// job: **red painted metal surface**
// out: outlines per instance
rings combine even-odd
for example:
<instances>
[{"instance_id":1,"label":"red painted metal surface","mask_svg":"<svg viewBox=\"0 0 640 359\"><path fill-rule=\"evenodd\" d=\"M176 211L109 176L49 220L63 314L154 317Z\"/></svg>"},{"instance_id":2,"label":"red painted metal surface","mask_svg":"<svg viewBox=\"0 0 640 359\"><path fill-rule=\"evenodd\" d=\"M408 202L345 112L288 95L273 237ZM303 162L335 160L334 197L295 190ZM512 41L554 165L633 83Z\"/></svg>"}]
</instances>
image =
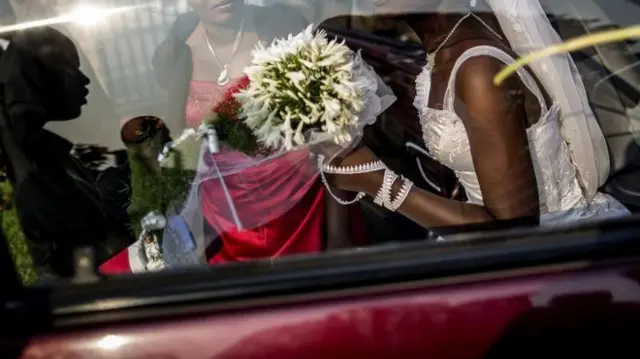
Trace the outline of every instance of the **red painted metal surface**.
<instances>
[{"instance_id":1,"label":"red painted metal surface","mask_svg":"<svg viewBox=\"0 0 640 359\"><path fill-rule=\"evenodd\" d=\"M640 304L640 288L635 271L628 267L610 268L603 270L587 270L473 282L469 284L442 285L404 291L391 291L381 294L241 310L212 314L203 314L177 320L161 321L141 325L101 328L80 333L64 333L32 339L25 348L22 358L90 359L141 358L168 359L272 358L284 359L305 358L480 358L499 342L515 331L531 333L554 333L566 340L573 330L587 325L636 318Z\"/></svg>"}]
</instances>

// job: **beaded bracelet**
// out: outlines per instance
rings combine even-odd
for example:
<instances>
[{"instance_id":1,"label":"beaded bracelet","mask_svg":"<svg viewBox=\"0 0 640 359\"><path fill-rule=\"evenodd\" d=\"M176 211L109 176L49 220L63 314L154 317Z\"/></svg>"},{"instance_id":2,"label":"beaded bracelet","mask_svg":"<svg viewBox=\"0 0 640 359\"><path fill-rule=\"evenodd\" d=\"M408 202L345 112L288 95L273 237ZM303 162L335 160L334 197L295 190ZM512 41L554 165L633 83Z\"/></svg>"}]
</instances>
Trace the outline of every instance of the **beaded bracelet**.
<instances>
[{"instance_id":1,"label":"beaded bracelet","mask_svg":"<svg viewBox=\"0 0 640 359\"><path fill-rule=\"evenodd\" d=\"M321 170L326 173L330 174L349 175L368 173L384 170L386 169L386 165L380 160L363 164L351 166L336 166L325 164L324 163L325 156L319 154L318 158L321 165Z\"/></svg>"},{"instance_id":2,"label":"beaded bracelet","mask_svg":"<svg viewBox=\"0 0 640 359\"><path fill-rule=\"evenodd\" d=\"M393 200L392 197L392 191L393 185L399 177L399 176L392 171L388 169L385 172L383 182L373 202L378 205L386 208L393 212L397 211L407 198L414 183L405 177L400 177L402 181L402 186Z\"/></svg>"},{"instance_id":3,"label":"beaded bracelet","mask_svg":"<svg viewBox=\"0 0 640 359\"><path fill-rule=\"evenodd\" d=\"M397 194L395 199L389 203L385 203L385 205L389 210L393 212L397 211L406 199L410 191L413 186L413 182L406 178L402 177L402 186L400 190Z\"/></svg>"},{"instance_id":4,"label":"beaded bracelet","mask_svg":"<svg viewBox=\"0 0 640 359\"><path fill-rule=\"evenodd\" d=\"M323 161L325 156L322 155L318 155L318 168L320 175L321 180L326 189L329 194L335 201L344 206L354 204L358 202L364 198L366 194L360 191L353 200L344 200L340 198L332 191L325 175L324 166L325 168Z\"/></svg>"},{"instance_id":5,"label":"beaded bracelet","mask_svg":"<svg viewBox=\"0 0 640 359\"><path fill-rule=\"evenodd\" d=\"M386 169L384 175L383 182L374 200L375 204L386 207L386 203L390 201L391 190L393 185L399 176L389 169Z\"/></svg>"}]
</instances>

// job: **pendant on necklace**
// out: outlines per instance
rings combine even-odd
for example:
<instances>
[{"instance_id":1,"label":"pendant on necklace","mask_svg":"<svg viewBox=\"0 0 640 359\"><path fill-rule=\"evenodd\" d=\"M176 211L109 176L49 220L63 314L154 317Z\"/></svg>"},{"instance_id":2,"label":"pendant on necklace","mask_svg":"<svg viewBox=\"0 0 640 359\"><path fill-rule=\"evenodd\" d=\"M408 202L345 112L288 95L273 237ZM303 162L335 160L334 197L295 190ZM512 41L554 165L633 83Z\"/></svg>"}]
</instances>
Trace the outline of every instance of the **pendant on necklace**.
<instances>
[{"instance_id":1,"label":"pendant on necklace","mask_svg":"<svg viewBox=\"0 0 640 359\"><path fill-rule=\"evenodd\" d=\"M228 74L228 72L227 65L225 65L220 73L220 74L217 81L219 85L224 86L228 84L230 80Z\"/></svg>"}]
</instances>

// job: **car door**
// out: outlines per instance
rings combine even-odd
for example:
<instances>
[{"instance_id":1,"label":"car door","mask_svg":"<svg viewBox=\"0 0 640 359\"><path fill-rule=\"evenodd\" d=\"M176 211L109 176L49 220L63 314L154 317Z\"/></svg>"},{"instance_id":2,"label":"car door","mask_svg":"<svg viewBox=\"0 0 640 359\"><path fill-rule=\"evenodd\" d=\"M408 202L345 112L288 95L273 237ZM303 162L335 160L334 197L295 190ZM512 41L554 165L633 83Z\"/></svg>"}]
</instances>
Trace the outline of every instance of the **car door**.
<instances>
[{"instance_id":1,"label":"car door","mask_svg":"<svg viewBox=\"0 0 640 359\"><path fill-rule=\"evenodd\" d=\"M639 246L637 224L632 220L569 231L510 233L476 236L447 245L428 243L391 245L368 250L338 252L331 254L225 266L214 269L105 279L85 284L42 289L32 288L6 299L3 309L2 351L23 358L357 358L501 358L588 354L599 352L617 357L635 343L628 334L640 328Z\"/></svg>"}]
</instances>

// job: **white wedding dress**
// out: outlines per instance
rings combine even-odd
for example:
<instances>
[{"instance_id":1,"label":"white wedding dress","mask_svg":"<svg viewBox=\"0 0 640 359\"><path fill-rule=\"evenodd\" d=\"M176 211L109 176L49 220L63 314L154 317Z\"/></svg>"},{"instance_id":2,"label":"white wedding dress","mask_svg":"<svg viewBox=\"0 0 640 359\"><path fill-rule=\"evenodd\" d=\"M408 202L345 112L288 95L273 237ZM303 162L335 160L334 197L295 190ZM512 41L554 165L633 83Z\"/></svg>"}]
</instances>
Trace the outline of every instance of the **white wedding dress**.
<instances>
[{"instance_id":1,"label":"white wedding dress","mask_svg":"<svg viewBox=\"0 0 640 359\"><path fill-rule=\"evenodd\" d=\"M560 132L559 108L557 104L547 107L541 91L534 79L525 69L521 68L517 73L524 84L538 99L542 109L540 119L527 130L540 201L541 225L558 224L593 219L613 218L628 215L629 211L616 199L606 194L598 193L590 200L586 199L579 185L574 165L571 160L568 147ZM474 170L468 139L463 123L454 110L455 77L461 65L470 58L478 56L491 56L507 64L514 62L512 57L500 49L489 46L478 46L465 51L458 59L453 67L444 98L442 110L429 108L428 103L431 81L431 75L426 67L416 80L416 97L413 102L419 113L425 145L434 159L453 170L464 187L470 203L483 205L483 199L477 176Z\"/></svg>"}]
</instances>

